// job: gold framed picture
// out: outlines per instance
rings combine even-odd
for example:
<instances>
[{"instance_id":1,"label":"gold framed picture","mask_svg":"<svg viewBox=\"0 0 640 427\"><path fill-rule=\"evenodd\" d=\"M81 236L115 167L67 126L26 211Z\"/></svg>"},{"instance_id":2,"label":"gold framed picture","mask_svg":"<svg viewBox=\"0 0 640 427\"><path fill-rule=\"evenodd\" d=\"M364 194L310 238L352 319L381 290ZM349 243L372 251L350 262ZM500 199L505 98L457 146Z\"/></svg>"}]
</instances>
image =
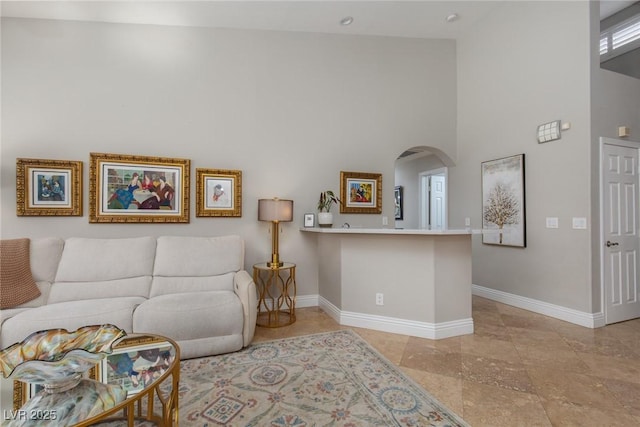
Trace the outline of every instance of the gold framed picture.
<instances>
[{"instance_id":1,"label":"gold framed picture","mask_svg":"<svg viewBox=\"0 0 640 427\"><path fill-rule=\"evenodd\" d=\"M196 217L242 217L242 172L238 170L208 169L196 168Z\"/></svg>"},{"instance_id":2,"label":"gold framed picture","mask_svg":"<svg viewBox=\"0 0 640 427\"><path fill-rule=\"evenodd\" d=\"M361 213L378 214L382 212L382 174L376 173L348 172L340 171L341 191L340 189L341 196L340 213Z\"/></svg>"},{"instance_id":3,"label":"gold framed picture","mask_svg":"<svg viewBox=\"0 0 640 427\"><path fill-rule=\"evenodd\" d=\"M104 359L100 362L98 380L105 384L118 385L126 392L128 397L136 394L145 389L151 383L163 375L169 368L171 364L178 356L176 349L171 343L156 336L133 336L122 339Z\"/></svg>"},{"instance_id":4,"label":"gold framed picture","mask_svg":"<svg viewBox=\"0 0 640 427\"><path fill-rule=\"evenodd\" d=\"M96 153L90 153L89 223L189 223L189 216L190 159L183 159L132 155Z\"/></svg>"},{"instance_id":5,"label":"gold framed picture","mask_svg":"<svg viewBox=\"0 0 640 427\"><path fill-rule=\"evenodd\" d=\"M17 216L82 216L82 161L18 158L16 162L16 168Z\"/></svg>"}]
</instances>

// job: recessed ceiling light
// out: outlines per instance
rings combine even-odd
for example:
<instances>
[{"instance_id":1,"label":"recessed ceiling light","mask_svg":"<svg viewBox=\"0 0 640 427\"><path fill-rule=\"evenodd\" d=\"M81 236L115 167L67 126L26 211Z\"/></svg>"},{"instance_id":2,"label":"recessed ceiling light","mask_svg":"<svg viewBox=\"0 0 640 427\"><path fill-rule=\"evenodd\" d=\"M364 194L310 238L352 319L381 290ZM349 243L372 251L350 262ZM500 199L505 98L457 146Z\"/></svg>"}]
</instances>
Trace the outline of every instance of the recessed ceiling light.
<instances>
[{"instance_id":1,"label":"recessed ceiling light","mask_svg":"<svg viewBox=\"0 0 640 427\"><path fill-rule=\"evenodd\" d=\"M354 19L353 17L349 16L347 16L340 20L340 24L344 26L347 26L353 23Z\"/></svg>"},{"instance_id":2,"label":"recessed ceiling light","mask_svg":"<svg viewBox=\"0 0 640 427\"><path fill-rule=\"evenodd\" d=\"M452 13L445 18L447 22L451 23L452 22L456 21L459 19L459 15L456 13Z\"/></svg>"}]
</instances>

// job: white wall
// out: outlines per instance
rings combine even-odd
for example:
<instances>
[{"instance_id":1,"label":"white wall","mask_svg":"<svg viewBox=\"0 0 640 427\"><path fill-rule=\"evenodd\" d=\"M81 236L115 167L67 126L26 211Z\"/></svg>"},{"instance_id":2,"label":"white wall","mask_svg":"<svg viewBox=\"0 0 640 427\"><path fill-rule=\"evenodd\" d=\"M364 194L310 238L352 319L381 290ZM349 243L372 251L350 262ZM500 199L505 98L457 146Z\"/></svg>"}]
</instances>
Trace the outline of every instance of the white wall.
<instances>
[{"instance_id":1,"label":"white wall","mask_svg":"<svg viewBox=\"0 0 640 427\"><path fill-rule=\"evenodd\" d=\"M588 2L533 2L506 2L458 43L458 166L449 169L449 187L461 190L450 192L450 222L462 223L464 217L470 217L474 228L481 227L481 162L522 153L525 157L527 247L523 249L483 245L480 236L473 238L473 280L474 284L586 312L591 312L590 231L571 229L571 217L586 217L591 228L590 169L591 126L590 121L590 19ZM536 142L536 129L539 124L558 119L572 124L571 130L563 133L561 140L543 144ZM560 229L545 229L545 217L558 217Z\"/></svg>"},{"instance_id":2,"label":"white wall","mask_svg":"<svg viewBox=\"0 0 640 427\"><path fill-rule=\"evenodd\" d=\"M383 173L383 214L393 220L394 160L407 147L424 145L427 138L453 158L455 154L456 97L455 45L453 41L229 30L16 19L2 19L2 132L0 189L2 237L76 236L205 235L240 234L247 242L246 267L270 257L269 225L257 222L257 199L276 196L295 200L295 222L281 226L280 253L283 260L297 263L298 295L317 295L317 270L315 242L299 233L304 212L314 212L319 191L330 189L339 191L340 170ZM88 224L89 156L89 152L97 152L191 158L191 222L187 224ZM17 157L84 161L84 217L17 217L15 201L15 162ZM234 219L195 217L195 168L239 169L243 171L243 217ZM381 215L350 215L338 215L335 224L347 221L353 226L382 226Z\"/></svg>"}]
</instances>

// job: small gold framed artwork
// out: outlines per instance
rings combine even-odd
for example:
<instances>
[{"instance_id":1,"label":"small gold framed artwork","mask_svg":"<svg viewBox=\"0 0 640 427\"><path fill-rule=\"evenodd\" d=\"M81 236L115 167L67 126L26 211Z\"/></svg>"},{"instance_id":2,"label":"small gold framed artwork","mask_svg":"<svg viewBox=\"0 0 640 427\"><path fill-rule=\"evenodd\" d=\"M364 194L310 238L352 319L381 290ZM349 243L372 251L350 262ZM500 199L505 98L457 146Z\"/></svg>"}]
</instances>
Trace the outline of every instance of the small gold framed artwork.
<instances>
[{"instance_id":1,"label":"small gold framed artwork","mask_svg":"<svg viewBox=\"0 0 640 427\"><path fill-rule=\"evenodd\" d=\"M82 161L17 158L16 166L17 216L82 216Z\"/></svg>"},{"instance_id":2,"label":"small gold framed artwork","mask_svg":"<svg viewBox=\"0 0 640 427\"><path fill-rule=\"evenodd\" d=\"M208 169L196 168L196 217L242 217L242 172L238 170Z\"/></svg>"},{"instance_id":3,"label":"small gold framed artwork","mask_svg":"<svg viewBox=\"0 0 640 427\"><path fill-rule=\"evenodd\" d=\"M376 173L346 172L342 170L340 174L341 186L341 197L340 212L345 213L378 214L382 212L382 174Z\"/></svg>"}]
</instances>

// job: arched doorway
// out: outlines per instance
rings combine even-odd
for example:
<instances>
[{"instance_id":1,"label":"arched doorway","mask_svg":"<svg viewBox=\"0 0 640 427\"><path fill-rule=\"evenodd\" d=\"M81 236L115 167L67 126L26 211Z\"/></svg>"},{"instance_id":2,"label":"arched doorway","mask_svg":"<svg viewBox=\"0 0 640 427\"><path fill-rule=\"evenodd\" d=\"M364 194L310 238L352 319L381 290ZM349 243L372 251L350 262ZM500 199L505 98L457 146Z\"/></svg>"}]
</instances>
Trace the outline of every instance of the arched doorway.
<instances>
[{"instance_id":1,"label":"arched doorway","mask_svg":"<svg viewBox=\"0 0 640 427\"><path fill-rule=\"evenodd\" d=\"M395 162L395 187L401 189L402 199L400 216L396 213L395 224L396 228L415 229L446 229L448 225L448 167L455 165L450 157L440 150L429 146L416 146L406 150L399 155Z\"/></svg>"}]
</instances>

